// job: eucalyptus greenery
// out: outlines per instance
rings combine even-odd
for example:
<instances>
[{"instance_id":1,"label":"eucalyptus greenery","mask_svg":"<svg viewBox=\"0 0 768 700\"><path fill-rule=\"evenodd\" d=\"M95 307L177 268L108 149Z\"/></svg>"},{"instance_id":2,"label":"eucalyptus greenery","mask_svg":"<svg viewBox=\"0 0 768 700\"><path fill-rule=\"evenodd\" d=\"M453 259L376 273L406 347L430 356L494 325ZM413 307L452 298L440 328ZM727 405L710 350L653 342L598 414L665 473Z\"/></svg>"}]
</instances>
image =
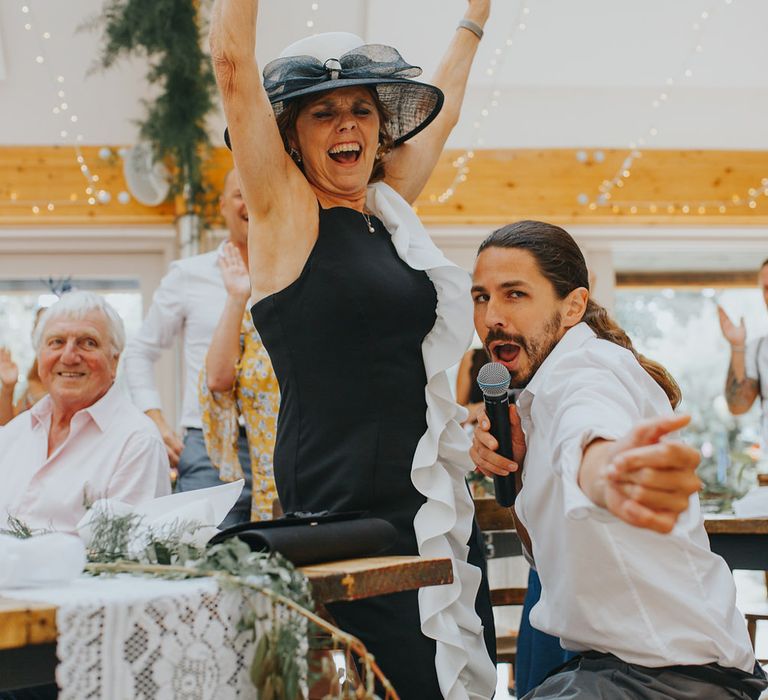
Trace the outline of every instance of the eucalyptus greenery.
<instances>
[{"instance_id":1,"label":"eucalyptus greenery","mask_svg":"<svg viewBox=\"0 0 768 700\"><path fill-rule=\"evenodd\" d=\"M36 535L42 534L46 531L38 531L33 529L23 521L15 516L9 515L7 519L7 528L0 528L0 535L7 535L15 537L19 539L27 539Z\"/></svg>"},{"instance_id":2,"label":"eucalyptus greenery","mask_svg":"<svg viewBox=\"0 0 768 700\"><path fill-rule=\"evenodd\" d=\"M156 99L143 101L147 109L146 117L139 122L141 137L152 144L157 159L170 160L173 165L173 194L184 194L188 205L205 205L207 192L203 181L202 162L210 143L206 128L206 118L214 108L215 82L210 61L201 48L202 37L198 16L198 2L193 0L106 0L101 16L90 23L103 29L104 45L100 61L103 68L109 68L121 57L134 55L146 57L150 63L147 80L161 89Z\"/></svg>"},{"instance_id":3,"label":"eucalyptus greenery","mask_svg":"<svg viewBox=\"0 0 768 700\"><path fill-rule=\"evenodd\" d=\"M117 515L105 509L93 512L89 524L90 534L87 552L90 572L96 574L127 572L143 573L170 578L187 578L197 576L214 576L221 585L243 590L247 602L249 592L256 591L272 596L273 602L285 600L308 613L315 609L308 579L278 553L253 552L247 544L234 537L207 548L196 535L201 526L181 520L155 527L145 525L137 514ZM299 697L301 680L307 676L302 650L307 632L307 623L295 615L273 616L271 629L257 640L256 651L251 667L251 677L261 696L294 700ZM255 607L245 605L239 627L244 631L257 629L258 618Z\"/></svg>"},{"instance_id":4,"label":"eucalyptus greenery","mask_svg":"<svg viewBox=\"0 0 768 700\"><path fill-rule=\"evenodd\" d=\"M270 629L257 638L249 676L258 692L259 700L303 700L302 684L305 680L310 686L323 677L331 690L324 700L382 700L376 693L376 678L385 690L385 700L397 700L397 694L360 641L326 622L314 612L315 606L309 580L279 553L253 552L247 544L235 537L209 547L205 543L207 530L196 523L179 520L156 526L147 525L137 514L117 515L109 509L94 509L88 524L86 571L94 575L129 573L176 579L209 576L215 578L221 586L237 588L243 592L245 602L238 628L256 634L257 624L262 620L250 596L255 593L269 596L273 602ZM307 668L306 648L317 651L343 649L346 662L343 675L331 664L328 655L322 656L319 672ZM44 533L30 528L19 518L9 518L9 527L3 532L22 539ZM276 615L278 606L292 614ZM353 655L361 661L357 669L352 659Z\"/></svg>"},{"instance_id":5,"label":"eucalyptus greenery","mask_svg":"<svg viewBox=\"0 0 768 700\"><path fill-rule=\"evenodd\" d=\"M200 525L184 521L177 521L154 527L147 525L135 514L117 515L106 509L93 511L89 524L88 571L94 574L129 572L172 578L212 576L223 586L239 588L248 602L248 593L256 592L270 596L273 603L273 616L268 630L257 639L250 671L251 680L258 691L260 700L300 700L304 697L301 690L303 679L311 685L322 677L339 687L339 693L327 697L360 700L380 700L375 692L375 676L384 685L387 698L397 698L396 694L360 641L330 625L314 613L315 605L308 579L279 553L253 552L247 544L234 537L209 547L201 542L207 538L199 536ZM307 637L310 649L346 649L347 667L343 683L336 669L325 658L319 673L306 667ZM240 630L256 630L260 619L255 606L245 605L239 623ZM349 680L354 677L352 653L362 660L359 683ZM277 606L297 614L274 615Z\"/></svg>"}]
</instances>

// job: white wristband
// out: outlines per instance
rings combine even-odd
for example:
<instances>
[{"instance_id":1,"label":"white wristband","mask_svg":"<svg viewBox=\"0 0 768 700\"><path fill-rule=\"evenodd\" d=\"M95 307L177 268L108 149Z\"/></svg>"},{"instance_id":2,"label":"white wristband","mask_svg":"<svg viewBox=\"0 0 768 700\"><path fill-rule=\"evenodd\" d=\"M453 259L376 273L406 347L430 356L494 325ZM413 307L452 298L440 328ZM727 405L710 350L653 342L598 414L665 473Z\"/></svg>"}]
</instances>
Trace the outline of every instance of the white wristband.
<instances>
[{"instance_id":1,"label":"white wristband","mask_svg":"<svg viewBox=\"0 0 768 700\"><path fill-rule=\"evenodd\" d=\"M470 20L463 19L458 22L458 28L462 28L466 29L474 34L479 40L483 38L484 30L478 24Z\"/></svg>"}]
</instances>

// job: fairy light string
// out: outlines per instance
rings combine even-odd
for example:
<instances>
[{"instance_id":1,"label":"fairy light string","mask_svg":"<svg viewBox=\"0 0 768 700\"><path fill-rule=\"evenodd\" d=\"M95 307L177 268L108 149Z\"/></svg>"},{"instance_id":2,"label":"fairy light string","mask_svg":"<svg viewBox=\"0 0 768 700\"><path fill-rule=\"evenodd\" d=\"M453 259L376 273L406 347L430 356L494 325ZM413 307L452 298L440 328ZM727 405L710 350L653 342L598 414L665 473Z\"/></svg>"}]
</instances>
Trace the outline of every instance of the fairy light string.
<instances>
[{"instance_id":1,"label":"fairy light string","mask_svg":"<svg viewBox=\"0 0 768 700\"><path fill-rule=\"evenodd\" d=\"M485 74L494 78L489 92L490 96L482 106L472 125L473 131L472 146L461 154L451 163L455 172L451 182L440 194L432 194L429 198L431 203L444 204L452 198L459 187L468 180L471 169L470 164L475 155L475 149L483 146L485 142L484 135L484 128L490 115L499 105L502 92L499 86L501 70L508 56L510 47L514 44L514 39L518 32L527 31L530 12L529 0L523 0L514 16L507 36L503 42L494 49L485 69Z\"/></svg>"},{"instance_id":2,"label":"fairy light string","mask_svg":"<svg viewBox=\"0 0 768 700\"><path fill-rule=\"evenodd\" d=\"M308 18L305 22L306 28L313 30L315 27L317 14L319 10L319 2L314 1L310 3L310 14Z\"/></svg>"},{"instance_id":3,"label":"fairy light string","mask_svg":"<svg viewBox=\"0 0 768 700\"><path fill-rule=\"evenodd\" d=\"M80 118L67 96L65 77L59 71L55 71L47 48L54 35L46 29L42 29L31 2L27 0L19 5L24 31L30 34L34 43L35 55L34 62L46 71L53 98L51 112L59 122L59 137L64 145L72 145L76 165L85 181L83 200L75 191L66 199L57 200L53 199L38 200L20 199L16 191L10 192L9 201L13 205L31 208L34 214L54 212L57 206L79 206L85 201L92 206L98 203L107 204L111 199L111 193L100 185L101 179L92 164L88 163L81 147L84 137L79 126ZM113 156L110 149L102 148L98 154L105 161ZM125 192L121 192L117 199L123 204L131 198Z\"/></svg>"},{"instance_id":4,"label":"fairy light string","mask_svg":"<svg viewBox=\"0 0 768 700\"><path fill-rule=\"evenodd\" d=\"M650 107L655 117L638 137L627 145L629 150L621 165L611 178L604 179L598 187L598 193L593 199L584 193L578 194L577 201L592 211L602 208L609 208L615 213L637 214L642 210L653 214L660 213L705 214L709 211L716 211L724 215L733 206L744 206L755 210L759 196L768 196L768 178L764 178L746 191L744 195L734 194L730 198L698 200L638 200L627 198L619 199L616 190L622 190L636 163L643 155L643 148L653 143L659 133L657 124L659 115L669 103L675 87L683 85L693 77L698 57L704 52L704 39L705 29L710 26L718 11L733 4L733 0L715 0L709 4L708 8L699 12L691 25L691 40L678 71L666 78L664 86L655 94L650 103ZM579 159L582 163L587 159Z\"/></svg>"}]
</instances>

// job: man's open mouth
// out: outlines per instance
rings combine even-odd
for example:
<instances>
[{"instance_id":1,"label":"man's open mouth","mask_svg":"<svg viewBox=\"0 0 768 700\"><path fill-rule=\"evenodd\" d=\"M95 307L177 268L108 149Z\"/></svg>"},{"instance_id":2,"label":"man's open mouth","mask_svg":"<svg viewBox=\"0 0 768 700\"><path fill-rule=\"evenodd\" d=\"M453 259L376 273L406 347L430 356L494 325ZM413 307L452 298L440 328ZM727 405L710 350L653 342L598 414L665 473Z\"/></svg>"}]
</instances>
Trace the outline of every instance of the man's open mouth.
<instances>
[{"instance_id":1,"label":"man's open mouth","mask_svg":"<svg viewBox=\"0 0 768 700\"><path fill-rule=\"evenodd\" d=\"M496 342L491 345L490 351L495 360L505 363L513 363L519 356L521 349L519 345L513 343L503 342Z\"/></svg>"},{"instance_id":2,"label":"man's open mouth","mask_svg":"<svg viewBox=\"0 0 768 700\"><path fill-rule=\"evenodd\" d=\"M344 164L352 164L358 161L362 153L362 149L359 143L353 142L347 142L333 146L328 152L329 156L336 162Z\"/></svg>"}]
</instances>

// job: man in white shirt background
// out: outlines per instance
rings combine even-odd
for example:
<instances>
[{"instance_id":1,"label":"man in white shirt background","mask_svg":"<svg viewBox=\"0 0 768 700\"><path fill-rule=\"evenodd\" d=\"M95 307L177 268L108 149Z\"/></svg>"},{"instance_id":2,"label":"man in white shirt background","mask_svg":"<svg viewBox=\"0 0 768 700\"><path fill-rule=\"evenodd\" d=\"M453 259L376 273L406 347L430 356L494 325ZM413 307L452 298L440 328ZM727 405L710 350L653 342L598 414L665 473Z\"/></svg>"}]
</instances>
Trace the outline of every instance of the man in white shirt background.
<instances>
[{"instance_id":1,"label":"man in white shirt background","mask_svg":"<svg viewBox=\"0 0 768 700\"><path fill-rule=\"evenodd\" d=\"M737 326L721 307L717 307L722 334L731 346L731 359L725 385L725 395L731 414L738 415L746 413L758 397L761 401L762 448L764 452L768 452L768 336L764 336L748 341L743 316ZM768 308L768 258L762 264L758 273L758 285Z\"/></svg>"},{"instance_id":2,"label":"man in white shirt background","mask_svg":"<svg viewBox=\"0 0 768 700\"><path fill-rule=\"evenodd\" d=\"M134 403L155 422L163 438L171 464L178 472L176 490L187 491L222 484L205 448L198 397L198 382L205 355L224 306L227 295L218 265L219 253L219 249L211 252L174 261L154 295L146 317L137 335L128 343L124 356L125 379ZM182 339L185 373L182 411L180 423L183 440L165 418L155 380L154 365L164 350L171 348L179 334ZM220 210L229 234L228 240L244 252L247 243L248 213L241 195L238 173L233 169L227 174L220 200ZM237 503L222 525L227 526L250 519L250 461L245 435L242 429L238 443L238 455L247 482Z\"/></svg>"},{"instance_id":3,"label":"man in white shirt background","mask_svg":"<svg viewBox=\"0 0 768 700\"><path fill-rule=\"evenodd\" d=\"M488 418L482 415L470 453L477 467L486 474L509 474L524 466L514 511L523 545L542 582L542 596L529 616L533 627L560 638L562 646L580 655L525 696L524 700L557 698L666 700L699 697L714 700L757 697L768 684L753 655L744 620L735 606L735 585L725 562L710 551L698 504L697 452L683 443L665 438L688 422L688 417L672 415L680 397L678 386L663 368L637 353L625 333L590 296L584 257L571 237L559 227L527 220L497 230L481 245L474 273L475 327L492 358L508 367L514 387L523 389L510 414L515 462L496 455L498 444L489 432Z\"/></svg>"},{"instance_id":4,"label":"man in white shirt background","mask_svg":"<svg viewBox=\"0 0 768 700\"><path fill-rule=\"evenodd\" d=\"M40 379L48 395L0 429L0 528L6 527L7 516L14 516L32 529L72 532L85 512L86 504L100 498L115 498L127 503L137 503L170 493L167 453L155 427L114 383L118 361L125 342L123 324L116 311L100 296L89 292L69 292L45 311L33 335Z\"/></svg>"}]
</instances>

